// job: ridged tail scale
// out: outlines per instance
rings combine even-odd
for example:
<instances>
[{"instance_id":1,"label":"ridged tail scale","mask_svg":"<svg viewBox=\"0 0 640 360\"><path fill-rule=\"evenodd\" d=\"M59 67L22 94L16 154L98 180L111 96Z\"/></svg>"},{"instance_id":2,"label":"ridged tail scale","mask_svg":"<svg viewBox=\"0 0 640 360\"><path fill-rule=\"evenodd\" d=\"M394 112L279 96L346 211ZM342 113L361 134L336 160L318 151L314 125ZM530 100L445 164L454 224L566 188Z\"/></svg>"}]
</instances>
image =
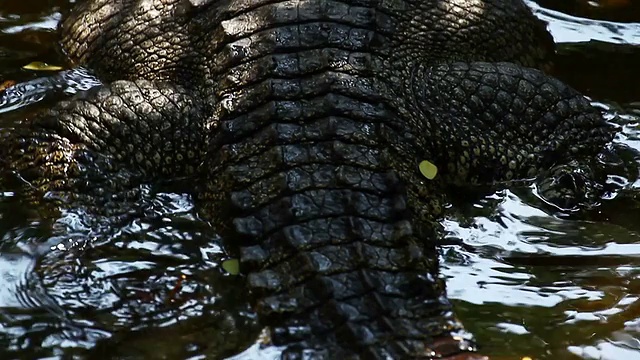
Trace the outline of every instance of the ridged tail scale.
<instances>
[{"instance_id":1,"label":"ridged tail scale","mask_svg":"<svg viewBox=\"0 0 640 360\"><path fill-rule=\"evenodd\" d=\"M212 42L219 51L211 67L219 103L215 117L219 120L220 133L213 141L212 156L216 158L206 190L200 195L204 203L213 204L212 214L228 243L239 248L242 271L248 272L248 282L261 320L270 327L273 343L287 345L286 355L296 358L303 353L323 358L431 358L436 352L430 346L436 336L445 336L460 327L451 314L443 283L437 277L437 254L419 240L413 228L405 187L394 169L394 160L388 150L389 135L394 133L396 117L380 97L382 83L371 69L377 57L374 44L385 39L377 30L388 18L373 10L372 2L361 1L361 7L328 1L295 1L270 3L265 1L248 4L235 2L220 10L221 24Z\"/></svg>"}]
</instances>

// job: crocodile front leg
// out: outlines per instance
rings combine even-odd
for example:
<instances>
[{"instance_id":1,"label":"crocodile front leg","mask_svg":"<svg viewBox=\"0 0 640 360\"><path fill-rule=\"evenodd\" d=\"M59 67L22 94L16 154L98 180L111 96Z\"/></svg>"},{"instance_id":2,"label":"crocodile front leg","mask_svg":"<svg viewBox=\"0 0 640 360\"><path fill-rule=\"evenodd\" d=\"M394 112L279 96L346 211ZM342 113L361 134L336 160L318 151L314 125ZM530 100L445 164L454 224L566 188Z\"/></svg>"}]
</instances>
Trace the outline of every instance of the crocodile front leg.
<instances>
[{"instance_id":1,"label":"crocodile front leg","mask_svg":"<svg viewBox=\"0 0 640 360\"><path fill-rule=\"evenodd\" d=\"M206 118L206 111L201 98L197 102L193 94L177 86L140 80L135 82L119 81L98 89L87 92L69 101L64 101L15 129L2 129L3 145L0 156L3 168L9 170L17 184L36 203L51 200L66 207L81 206L102 213L106 211L119 211L113 207L136 198L136 186L162 176L169 179L193 174L204 157L211 125Z\"/></svg>"}]
</instances>

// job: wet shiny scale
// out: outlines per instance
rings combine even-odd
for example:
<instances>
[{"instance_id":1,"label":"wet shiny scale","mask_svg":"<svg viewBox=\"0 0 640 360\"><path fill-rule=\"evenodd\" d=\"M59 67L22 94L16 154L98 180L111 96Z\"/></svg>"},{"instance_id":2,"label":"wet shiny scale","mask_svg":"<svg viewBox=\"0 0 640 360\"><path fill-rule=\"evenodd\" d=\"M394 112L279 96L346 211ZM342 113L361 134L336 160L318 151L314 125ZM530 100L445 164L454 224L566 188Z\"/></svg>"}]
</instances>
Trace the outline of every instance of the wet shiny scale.
<instances>
[{"instance_id":1,"label":"wet shiny scale","mask_svg":"<svg viewBox=\"0 0 640 360\"><path fill-rule=\"evenodd\" d=\"M9 191L0 195L0 359L71 358L154 358L177 359L221 358L243 352L237 358L273 357L252 345L259 332L237 276L227 274L221 266L225 258L219 237L199 217L187 195L146 191L145 210L139 220L106 227L87 226L90 215L70 212L55 224L47 223ZM535 188L518 187L472 196L452 205L443 223L447 232L441 258L442 270L459 317L482 345L481 352L495 359L640 359L640 183L639 179L610 175L609 182L622 189L610 194L594 209L573 213L552 207L536 196ZM640 8L631 1L601 1L600 8L585 0L558 2L542 0L530 4L538 16L551 23L549 27L560 47L555 75L593 98L621 130L616 141L640 153L640 34ZM0 80L26 81L42 75L20 69L34 60L62 64L64 60L55 47L55 28L61 13L73 5L67 0L3 1L0 5ZM0 115L0 126L13 126L15 122L52 100L46 100L37 106L17 107ZM53 237L49 232L53 226L66 228L67 237Z\"/></svg>"}]
</instances>

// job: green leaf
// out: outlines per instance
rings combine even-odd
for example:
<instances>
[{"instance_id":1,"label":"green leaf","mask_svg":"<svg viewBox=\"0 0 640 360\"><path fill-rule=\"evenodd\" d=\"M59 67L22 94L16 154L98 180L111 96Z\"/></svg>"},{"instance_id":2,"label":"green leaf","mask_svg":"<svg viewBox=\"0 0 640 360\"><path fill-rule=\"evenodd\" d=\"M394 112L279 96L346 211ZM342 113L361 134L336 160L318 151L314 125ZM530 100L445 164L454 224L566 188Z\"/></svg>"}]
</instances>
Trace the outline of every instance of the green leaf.
<instances>
[{"instance_id":1,"label":"green leaf","mask_svg":"<svg viewBox=\"0 0 640 360\"><path fill-rule=\"evenodd\" d=\"M227 259L222 262L222 267L225 271L231 275L237 275L240 273L239 264L239 260L237 259Z\"/></svg>"},{"instance_id":2,"label":"green leaf","mask_svg":"<svg viewBox=\"0 0 640 360\"><path fill-rule=\"evenodd\" d=\"M434 179L437 174L437 167L432 163L426 160L420 162L419 167L421 174L430 180Z\"/></svg>"},{"instance_id":3,"label":"green leaf","mask_svg":"<svg viewBox=\"0 0 640 360\"><path fill-rule=\"evenodd\" d=\"M23 69L29 70L40 71L58 71L63 69L63 67L52 65L50 65L44 62L43 62L36 61L24 66L23 65Z\"/></svg>"}]
</instances>

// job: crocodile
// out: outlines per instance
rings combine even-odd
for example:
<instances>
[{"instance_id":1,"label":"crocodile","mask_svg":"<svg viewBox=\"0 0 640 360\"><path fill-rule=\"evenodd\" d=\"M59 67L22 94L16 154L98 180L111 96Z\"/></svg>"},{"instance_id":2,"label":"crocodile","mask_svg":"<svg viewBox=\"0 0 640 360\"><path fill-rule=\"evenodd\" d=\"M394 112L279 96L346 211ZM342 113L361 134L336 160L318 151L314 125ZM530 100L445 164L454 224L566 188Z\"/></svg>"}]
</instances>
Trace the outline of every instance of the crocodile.
<instances>
[{"instance_id":1,"label":"crocodile","mask_svg":"<svg viewBox=\"0 0 640 360\"><path fill-rule=\"evenodd\" d=\"M268 343L282 347L282 358L476 359L477 346L456 317L438 270L437 242L449 184L486 184L534 177L560 162L592 160L614 136L614 131L583 95L545 72L553 68L554 43L543 21L536 19L522 0L85 0L76 5L61 24L61 46L71 63L89 68L106 84L72 97L26 119L20 127L2 130L1 162L4 181L15 186L37 207L61 209L80 208L110 216L121 214L140 197L137 185L184 180L200 211L239 259L258 319L268 330ZM438 173L428 178L419 171L421 162L434 166Z\"/></svg>"}]
</instances>

